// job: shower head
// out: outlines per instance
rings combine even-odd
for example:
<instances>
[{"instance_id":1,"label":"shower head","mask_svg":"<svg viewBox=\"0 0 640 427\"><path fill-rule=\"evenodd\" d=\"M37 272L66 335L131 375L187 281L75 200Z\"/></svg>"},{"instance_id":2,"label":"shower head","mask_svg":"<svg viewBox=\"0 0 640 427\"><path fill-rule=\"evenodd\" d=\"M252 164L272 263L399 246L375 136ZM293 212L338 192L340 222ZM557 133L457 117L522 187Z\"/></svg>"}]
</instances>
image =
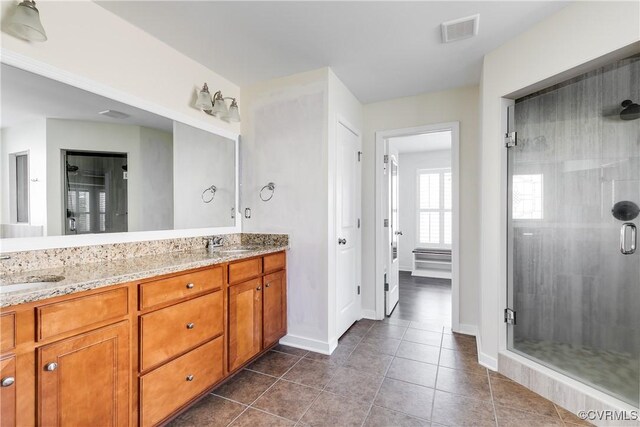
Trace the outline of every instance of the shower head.
<instances>
[{"instance_id":1,"label":"shower head","mask_svg":"<svg viewBox=\"0 0 640 427\"><path fill-rule=\"evenodd\" d=\"M624 100L620 105L624 108L620 113L620 118L623 120L634 120L640 118L640 105L629 100Z\"/></svg>"}]
</instances>

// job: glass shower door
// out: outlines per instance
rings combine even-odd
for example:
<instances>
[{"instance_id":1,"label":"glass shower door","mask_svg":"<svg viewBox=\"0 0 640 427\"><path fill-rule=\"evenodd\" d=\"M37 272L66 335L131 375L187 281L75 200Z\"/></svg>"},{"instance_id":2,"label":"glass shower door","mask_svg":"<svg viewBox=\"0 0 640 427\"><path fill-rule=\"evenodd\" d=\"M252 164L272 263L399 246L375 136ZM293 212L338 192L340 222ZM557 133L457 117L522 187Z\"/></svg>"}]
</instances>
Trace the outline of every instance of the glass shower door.
<instances>
[{"instance_id":1,"label":"glass shower door","mask_svg":"<svg viewBox=\"0 0 640 427\"><path fill-rule=\"evenodd\" d=\"M516 324L508 326L508 348L631 404L638 407L640 398L640 251L634 248L637 244L636 228L640 226L640 119L624 114L623 101L629 99L640 103L640 58L631 58L605 67L516 101L511 126L517 133L517 145L508 149L508 302L516 314Z\"/></svg>"}]
</instances>

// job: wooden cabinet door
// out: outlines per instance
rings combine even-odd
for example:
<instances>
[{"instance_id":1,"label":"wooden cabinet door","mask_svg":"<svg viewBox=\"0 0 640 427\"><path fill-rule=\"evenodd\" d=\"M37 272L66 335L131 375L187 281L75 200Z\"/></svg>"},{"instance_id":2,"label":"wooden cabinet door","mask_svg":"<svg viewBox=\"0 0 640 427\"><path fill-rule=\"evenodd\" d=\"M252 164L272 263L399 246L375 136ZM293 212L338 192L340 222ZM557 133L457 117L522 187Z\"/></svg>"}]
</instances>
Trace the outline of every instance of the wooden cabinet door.
<instances>
[{"instance_id":1,"label":"wooden cabinet door","mask_svg":"<svg viewBox=\"0 0 640 427\"><path fill-rule=\"evenodd\" d=\"M284 270L265 276L263 280L264 284L263 289L263 347L267 347L278 341L286 332L286 276Z\"/></svg>"},{"instance_id":2,"label":"wooden cabinet door","mask_svg":"<svg viewBox=\"0 0 640 427\"><path fill-rule=\"evenodd\" d=\"M258 278L229 287L229 308L228 312L229 332L229 343L228 356L229 372L234 370L260 352L262 340L262 279Z\"/></svg>"},{"instance_id":3,"label":"wooden cabinet door","mask_svg":"<svg viewBox=\"0 0 640 427\"><path fill-rule=\"evenodd\" d=\"M129 366L129 330L128 320L119 323L54 343L38 349L38 384L39 424L49 426L129 426Z\"/></svg>"},{"instance_id":4,"label":"wooden cabinet door","mask_svg":"<svg viewBox=\"0 0 640 427\"><path fill-rule=\"evenodd\" d=\"M16 360L15 356L11 355L0 360L0 374L2 382L2 386L0 389L0 426L16 426L16 420Z\"/></svg>"}]
</instances>

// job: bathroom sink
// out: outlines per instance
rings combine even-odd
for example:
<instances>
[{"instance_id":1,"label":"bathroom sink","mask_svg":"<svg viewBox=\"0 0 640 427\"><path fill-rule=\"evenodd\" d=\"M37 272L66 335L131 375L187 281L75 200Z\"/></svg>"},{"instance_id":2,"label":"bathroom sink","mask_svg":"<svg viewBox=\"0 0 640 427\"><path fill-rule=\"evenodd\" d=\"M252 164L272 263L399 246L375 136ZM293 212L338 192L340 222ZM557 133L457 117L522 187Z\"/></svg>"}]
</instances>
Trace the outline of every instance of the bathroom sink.
<instances>
[{"instance_id":1,"label":"bathroom sink","mask_svg":"<svg viewBox=\"0 0 640 427\"><path fill-rule=\"evenodd\" d=\"M224 249L217 251L221 253L232 254L242 253L251 252L255 250L256 249Z\"/></svg>"},{"instance_id":2,"label":"bathroom sink","mask_svg":"<svg viewBox=\"0 0 640 427\"><path fill-rule=\"evenodd\" d=\"M21 290L28 289L51 283L58 282L64 280L65 276L55 275L36 275L34 276L24 276L17 278L13 281L0 283L0 291L4 292L8 292Z\"/></svg>"}]
</instances>

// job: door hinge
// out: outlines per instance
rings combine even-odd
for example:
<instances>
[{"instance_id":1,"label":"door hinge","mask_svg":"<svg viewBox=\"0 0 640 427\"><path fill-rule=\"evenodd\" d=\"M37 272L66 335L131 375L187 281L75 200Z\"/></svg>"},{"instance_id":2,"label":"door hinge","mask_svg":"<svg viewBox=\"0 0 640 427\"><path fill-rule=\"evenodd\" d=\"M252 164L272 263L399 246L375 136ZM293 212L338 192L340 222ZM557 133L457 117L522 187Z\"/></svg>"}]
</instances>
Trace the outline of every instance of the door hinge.
<instances>
[{"instance_id":1,"label":"door hinge","mask_svg":"<svg viewBox=\"0 0 640 427\"><path fill-rule=\"evenodd\" d=\"M383 159L383 163L386 164L390 163L389 162L389 155L384 155Z\"/></svg>"},{"instance_id":2,"label":"door hinge","mask_svg":"<svg viewBox=\"0 0 640 427\"><path fill-rule=\"evenodd\" d=\"M504 311L504 322L510 325L516 325L516 313L513 309L506 308Z\"/></svg>"},{"instance_id":3,"label":"door hinge","mask_svg":"<svg viewBox=\"0 0 640 427\"><path fill-rule=\"evenodd\" d=\"M389 219L384 219L383 222L383 227L388 228L389 226Z\"/></svg>"},{"instance_id":4,"label":"door hinge","mask_svg":"<svg viewBox=\"0 0 640 427\"><path fill-rule=\"evenodd\" d=\"M357 228L359 229L361 226L361 221L359 217L357 220Z\"/></svg>"},{"instance_id":5,"label":"door hinge","mask_svg":"<svg viewBox=\"0 0 640 427\"><path fill-rule=\"evenodd\" d=\"M359 151L357 152L358 156L358 162L362 161L361 160L362 155L363 153L362 151Z\"/></svg>"},{"instance_id":6,"label":"door hinge","mask_svg":"<svg viewBox=\"0 0 640 427\"><path fill-rule=\"evenodd\" d=\"M517 132L513 131L515 132L507 132L505 135L505 148L509 148L513 147L517 145Z\"/></svg>"},{"instance_id":7,"label":"door hinge","mask_svg":"<svg viewBox=\"0 0 640 427\"><path fill-rule=\"evenodd\" d=\"M384 290L387 291L389 291L389 283L387 283L385 282L384 286Z\"/></svg>"},{"instance_id":8,"label":"door hinge","mask_svg":"<svg viewBox=\"0 0 640 427\"><path fill-rule=\"evenodd\" d=\"M361 291L360 286L359 284L357 287L357 294L360 295Z\"/></svg>"}]
</instances>

